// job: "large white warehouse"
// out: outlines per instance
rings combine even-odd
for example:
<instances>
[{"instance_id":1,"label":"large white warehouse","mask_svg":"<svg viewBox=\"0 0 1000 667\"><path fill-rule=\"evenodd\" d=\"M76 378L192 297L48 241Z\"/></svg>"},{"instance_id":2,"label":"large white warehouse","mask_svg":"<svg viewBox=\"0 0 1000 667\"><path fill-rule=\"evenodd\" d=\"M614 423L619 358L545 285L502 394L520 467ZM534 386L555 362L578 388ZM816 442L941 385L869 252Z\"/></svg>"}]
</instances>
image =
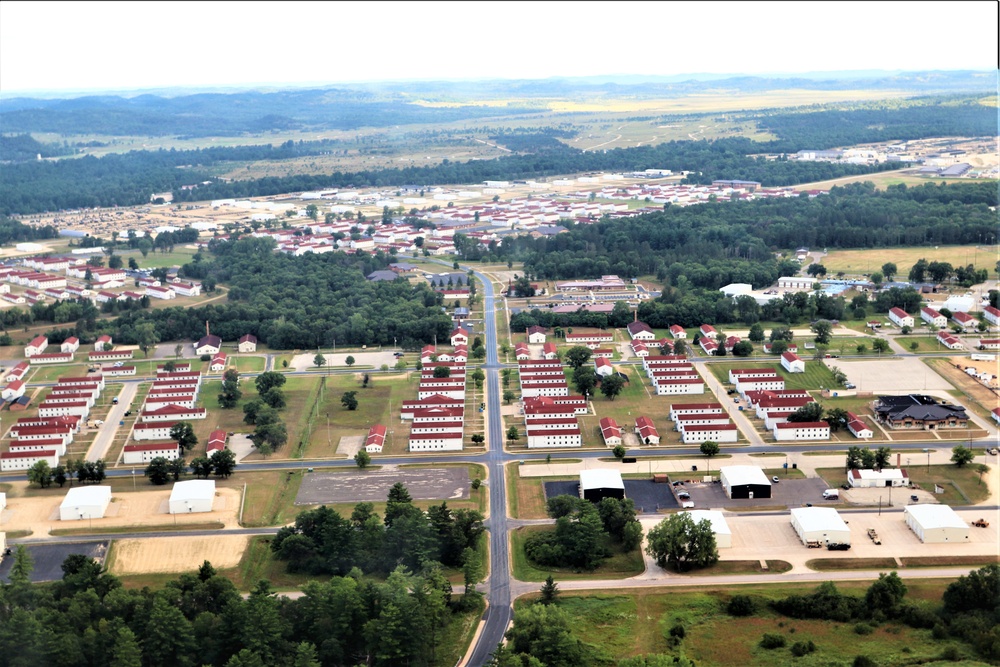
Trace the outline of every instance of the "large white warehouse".
<instances>
[{"instance_id":1,"label":"large white warehouse","mask_svg":"<svg viewBox=\"0 0 1000 667\"><path fill-rule=\"evenodd\" d=\"M825 545L831 543L850 544L850 530L834 508L814 507L802 507L791 509L791 524L804 544L811 542L819 542Z\"/></svg>"},{"instance_id":2,"label":"large white warehouse","mask_svg":"<svg viewBox=\"0 0 1000 667\"><path fill-rule=\"evenodd\" d=\"M212 512L215 495L215 480L189 480L175 483L169 499L169 514L204 512Z\"/></svg>"},{"instance_id":3,"label":"large white warehouse","mask_svg":"<svg viewBox=\"0 0 1000 667\"><path fill-rule=\"evenodd\" d=\"M111 486L81 486L79 487L71 488L60 505L60 520L67 521L72 520L99 519L104 517L107 508L111 500Z\"/></svg>"},{"instance_id":4,"label":"large white warehouse","mask_svg":"<svg viewBox=\"0 0 1000 667\"><path fill-rule=\"evenodd\" d=\"M950 506L937 504L919 504L906 506L904 511L906 523L924 543L969 542L969 526L952 510Z\"/></svg>"},{"instance_id":5,"label":"large white warehouse","mask_svg":"<svg viewBox=\"0 0 1000 667\"><path fill-rule=\"evenodd\" d=\"M688 513L696 524L703 520L707 520L711 523L712 529L715 535L718 548L732 548L732 533L721 511L711 510L690 510Z\"/></svg>"}]
</instances>

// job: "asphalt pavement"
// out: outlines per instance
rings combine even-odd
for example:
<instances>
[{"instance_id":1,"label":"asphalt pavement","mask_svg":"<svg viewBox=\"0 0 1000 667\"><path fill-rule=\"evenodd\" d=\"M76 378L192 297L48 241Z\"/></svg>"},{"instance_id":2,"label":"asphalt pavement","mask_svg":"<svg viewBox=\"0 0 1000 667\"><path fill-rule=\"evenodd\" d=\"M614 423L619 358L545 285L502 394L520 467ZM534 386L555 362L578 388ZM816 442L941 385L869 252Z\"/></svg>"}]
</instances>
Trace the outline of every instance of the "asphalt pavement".
<instances>
[{"instance_id":1,"label":"asphalt pavement","mask_svg":"<svg viewBox=\"0 0 1000 667\"><path fill-rule=\"evenodd\" d=\"M118 432L121 423L124 418L124 413L128 410L137 393L138 384L128 383L119 388L118 386L106 386L105 393L117 396L119 401L117 405L113 405L98 432L86 455L86 461L95 462L100 459L105 459L108 451Z\"/></svg>"}]
</instances>

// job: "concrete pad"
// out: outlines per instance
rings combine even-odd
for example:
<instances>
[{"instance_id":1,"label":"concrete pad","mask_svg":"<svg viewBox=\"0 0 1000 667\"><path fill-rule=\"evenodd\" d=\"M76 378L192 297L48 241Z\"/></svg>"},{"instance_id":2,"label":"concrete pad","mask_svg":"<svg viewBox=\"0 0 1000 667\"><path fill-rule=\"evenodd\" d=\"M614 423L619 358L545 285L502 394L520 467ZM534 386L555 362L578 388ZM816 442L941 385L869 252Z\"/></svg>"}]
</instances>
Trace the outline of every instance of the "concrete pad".
<instances>
[{"instance_id":1,"label":"concrete pad","mask_svg":"<svg viewBox=\"0 0 1000 667\"><path fill-rule=\"evenodd\" d=\"M857 387L858 391L884 392L893 394L916 393L925 393L929 391L947 391L953 389L950 383L917 358L902 358L904 359L868 360L836 360L832 365L838 366Z\"/></svg>"},{"instance_id":2,"label":"concrete pad","mask_svg":"<svg viewBox=\"0 0 1000 667\"><path fill-rule=\"evenodd\" d=\"M343 436L340 440L337 447L337 453L346 455L349 458L353 458L364 446L366 436Z\"/></svg>"},{"instance_id":3,"label":"concrete pad","mask_svg":"<svg viewBox=\"0 0 1000 667\"><path fill-rule=\"evenodd\" d=\"M236 458L237 464L255 451L255 447L247 434L242 434L238 433L230 437L227 445L230 450L232 450Z\"/></svg>"},{"instance_id":4,"label":"concrete pad","mask_svg":"<svg viewBox=\"0 0 1000 667\"><path fill-rule=\"evenodd\" d=\"M366 501L371 502L385 501L391 487L397 482L403 482L413 500L426 499L441 500L469 498L470 486L468 471L465 467L400 469L393 467L387 467L382 469L348 473L314 473L305 475L295 501L295 505L312 505L328 503L350 503Z\"/></svg>"}]
</instances>

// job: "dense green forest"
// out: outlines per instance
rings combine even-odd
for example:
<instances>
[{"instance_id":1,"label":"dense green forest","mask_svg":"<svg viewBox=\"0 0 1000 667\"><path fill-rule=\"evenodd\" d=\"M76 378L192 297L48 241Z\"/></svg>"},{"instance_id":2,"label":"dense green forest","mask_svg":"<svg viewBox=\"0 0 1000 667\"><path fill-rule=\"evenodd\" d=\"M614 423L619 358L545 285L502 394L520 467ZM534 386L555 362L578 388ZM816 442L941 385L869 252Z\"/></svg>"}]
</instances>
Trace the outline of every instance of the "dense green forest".
<instances>
[{"instance_id":1,"label":"dense green forest","mask_svg":"<svg viewBox=\"0 0 1000 667\"><path fill-rule=\"evenodd\" d=\"M737 202L715 206L665 207L665 211L622 220L605 220L589 225L565 224L570 233L535 239L528 236L510 237L485 249L456 233L456 247L464 259L471 261L523 261L525 274L532 279L588 278L613 273L629 278L650 274L671 284L717 289L730 282L745 282L760 287L770 284L793 267L774 258L777 250L800 247L867 248L997 242L996 213L989 208L997 206L996 184L983 182L948 185L894 186L878 192L869 182L832 188L829 195Z\"/></svg>"},{"instance_id":2,"label":"dense green forest","mask_svg":"<svg viewBox=\"0 0 1000 667\"><path fill-rule=\"evenodd\" d=\"M446 650L454 657L463 621L480 610L478 597L454 596L440 566L428 563L416 576L400 566L383 581L373 581L356 568L347 576L328 577L303 585L303 597L294 600L278 595L262 579L245 600L230 580L218 574L206 560L197 573L184 574L157 590L125 590L118 578L103 571L99 563L82 556L70 556L63 564L64 579L51 585L28 584L23 556L16 555L9 584L0 584L0 665L7 667L92 667L112 665L122 667L193 667L204 665L235 667L280 667L437 665Z\"/></svg>"},{"instance_id":3,"label":"dense green forest","mask_svg":"<svg viewBox=\"0 0 1000 667\"><path fill-rule=\"evenodd\" d=\"M154 322L160 340L176 340L201 337L208 321L213 333L230 342L249 332L274 349L311 349L341 345L390 345L395 341L406 348L416 348L435 339L445 340L454 323L442 310L442 297L425 285L411 286L405 279L392 282L368 281L364 277L374 270L384 269L394 258L380 253L350 255L340 252L296 257L274 252L274 240L249 238L236 241L212 242L212 257L184 265L182 275L229 285L228 303L191 308L176 307L126 313L111 324L117 341L136 343L136 327L143 322Z\"/></svg>"},{"instance_id":4,"label":"dense green forest","mask_svg":"<svg viewBox=\"0 0 1000 667\"><path fill-rule=\"evenodd\" d=\"M17 135L0 135L0 164L32 161L37 160L38 156L45 158L57 157L72 154L72 149L51 144L42 144L26 133Z\"/></svg>"}]
</instances>

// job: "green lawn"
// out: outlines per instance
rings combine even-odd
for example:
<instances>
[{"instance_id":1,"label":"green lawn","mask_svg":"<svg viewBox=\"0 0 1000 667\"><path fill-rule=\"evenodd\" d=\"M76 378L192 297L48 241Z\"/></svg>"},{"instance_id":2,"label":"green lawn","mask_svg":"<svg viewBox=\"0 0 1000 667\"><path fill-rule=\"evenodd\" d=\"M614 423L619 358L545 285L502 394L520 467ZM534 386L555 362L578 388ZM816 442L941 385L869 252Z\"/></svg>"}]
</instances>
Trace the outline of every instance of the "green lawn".
<instances>
[{"instance_id":1,"label":"green lawn","mask_svg":"<svg viewBox=\"0 0 1000 667\"><path fill-rule=\"evenodd\" d=\"M860 635L855 632L855 622L792 619L773 612L767 606L768 601L788 595L813 592L814 586L763 585L703 590L678 589L648 589L632 592L563 592L556 604L570 616L570 628L573 635L583 642L592 658L591 664L613 665L624 658L649 654L684 655L701 667L798 665L812 667L823 665L849 666L856 655L867 655L879 665L927 664L939 657L944 649L954 646L964 655L973 655L972 647L953 639L936 640L929 629L917 630L895 622L882 623L869 634ZM934 608L948 582L934 581L908 583L907 601L929 609ZM725 605L735 591L749 595L758 603L756 615L735 619L725 612ZM766 650L757 645L765 632L782 634L787 642L784 648ZM789 649L794 642L811 640L817 646L816 652L800 658L793 657ZM869 582L837 583L840 592L862 596ZM678 624L684 628L683 637L675 647L669 632ZM531 603L523 598L515 604L515 609ZM968 665L985 663L964 662Z\"/></svg>"},{"instance_id":2,"label":"green lawn","mask_svg":"<svg viewBox=\"0 0 1000 667\"><path fill-rule=\"evenodd\" d=\"M902 346L906 351L925 352L950 352L937 340L936 336L899 336L894 339L896 343ZM911 346L913 343L917 343L917 349L913 350Z\"/></svg>"},{"instance_id":3,"label":"green lawn","mask_svg":"<svg viewBox=\"0 0 1000 667\"><path fill-rule=\"evenodd\" d=\"M787 389L799 389L815 390L839 386L834 379L833 374L822 361L805 360L805 373L788 373L780 364L778 360L769 363L741 360L706 364L712 373L724 384L729 384L729 371L733 369L750 368L773 368L778 374L784 378Z\"/></svg>"},{"instance_id":4,"label":"green lawn","mask_svg":"<svg viewBox=\"0 0 1000 667\"><path fill-rule=\"evenodd\" d=\"M626 578L640 574L645 570L644 560L640 551L636 549L631 552L624 552L620 545L607 542L612 555L606 559L593 572L579 571L569 568L548 568L534 564L526 555L524 551L525 540L533 533L554 531L554 526L528 526L511 531L511 544L513 575L519 580L543 582L550 575L557 579L565 580L574 579L609 579Z\"/></svg>"}]
</instances>

